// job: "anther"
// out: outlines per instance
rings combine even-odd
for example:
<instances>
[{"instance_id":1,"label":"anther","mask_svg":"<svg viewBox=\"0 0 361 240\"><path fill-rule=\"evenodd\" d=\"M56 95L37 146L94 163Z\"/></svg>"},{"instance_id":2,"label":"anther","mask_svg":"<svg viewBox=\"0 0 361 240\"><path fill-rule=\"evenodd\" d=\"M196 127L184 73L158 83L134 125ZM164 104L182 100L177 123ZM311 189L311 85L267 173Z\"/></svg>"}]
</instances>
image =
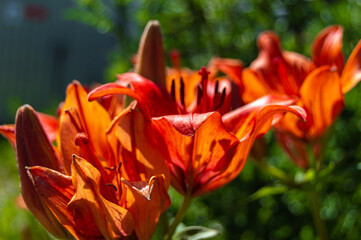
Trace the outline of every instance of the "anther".
<instances>
[{"instance_id":1,"label":"anther","mask_svg":"<svg viewBox=\"0 0 361 240\"><path fill-rule=\"evenodd\" d=\"M113 171L116 169L116 166L111 166L113 167L103 167L108 170Z\"/></svg>"},{"instance_id":2,"label":"anther","mask_svg":"<svg viewBox=\"0 0 361 240\"><path fill-rule=\"evenodd\" d=\"M219 102L216 108L217 109L219 109L223 104L225 99L226 93L226 88L223 88L222 94L221 94Z\"/></svg>"},{"instance_id":3,"label":"anther","mask_svg":"<svg viewBox=\"0 0 361 240\"><path fill-rule=\"evenodd\" d=\"M218 92L219 86L219 81L217 80L215 84L215 89L214 94L215 96Z\"/></svg>"},{"instance_id":4,"label":"anther","mask_svg":"<svg viewBox=\"0 0 361 240\"><path fill-rule=\"evenodd\" d=\"M185 88L183 79L184 78L180 77L180 98L182 106L185 106L185 91L184 87Z\"/></svg>"},{"instance_id":5,"label":"anther","mask_svg":"<svg viewBox=\"0 0 361 240\"><path fill-rule=\"evenodd\" d=\"M201 85L198 85L197 90L197 105L198 107L201 103L202 96L203 94L203 90Z\"/></svg>"},{"instance_id":6,"label":"anther","mask_svg":"<svg viewBox=\"0 0 361 240\"><path fill-rule=\"evenodd\" d=\"M174 102L176 100L175 91L175 79L172 80L171 89L171 95Z\"/></svg>"},{"instance_id":7,"label":"anther","mask_svg":"<svg viewBox=\"0 0 361 240\"><path fill-rule=\"evenodd\" d=\"M109 186L112 187L116 192L117 190L117 189L115 185L108 183L109 184L105 184L105 186Z\"/></svg>"}]
</instances>

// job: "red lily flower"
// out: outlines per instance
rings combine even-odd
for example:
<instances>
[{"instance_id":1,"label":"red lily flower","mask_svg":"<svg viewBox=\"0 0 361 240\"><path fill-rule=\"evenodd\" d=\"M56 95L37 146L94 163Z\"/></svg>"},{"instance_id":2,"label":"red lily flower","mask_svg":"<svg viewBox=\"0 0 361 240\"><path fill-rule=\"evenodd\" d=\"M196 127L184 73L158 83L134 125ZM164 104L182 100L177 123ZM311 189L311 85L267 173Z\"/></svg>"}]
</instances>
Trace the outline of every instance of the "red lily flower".
<instances>
[{"instance_id":1,"label":"red lily flower","mask_svg":"<svg viewBox=\"0 0 361 240\"><path fill-rule=\"evenodd\" d=\"M307 113L307 117L306 122L299 121L299 119L287 114L280 124L279 138L283 146L300 167L307 167L308 161L305 157L306 156L305 149L302 142L316 143L326 130L331 125L342 110L344 106L344 94L359 82L361 78L360 58L361 54L361 43L360 41L351 54L345 65L343 61L342 46L342 37L343 31L340 26L330 26L319 33L315 39L312 46L312 56L311 60L297 53L284 51L280 48L280 41L277 35L271 32L265 32L260 35L258 39L258 45L260 50L258 58L243 73L243 77L244 91L242 97L245 102L249 102L261 96L268 94L295 96L299 98L297 104L305 109Z\"/></svg>"}]
</instances>

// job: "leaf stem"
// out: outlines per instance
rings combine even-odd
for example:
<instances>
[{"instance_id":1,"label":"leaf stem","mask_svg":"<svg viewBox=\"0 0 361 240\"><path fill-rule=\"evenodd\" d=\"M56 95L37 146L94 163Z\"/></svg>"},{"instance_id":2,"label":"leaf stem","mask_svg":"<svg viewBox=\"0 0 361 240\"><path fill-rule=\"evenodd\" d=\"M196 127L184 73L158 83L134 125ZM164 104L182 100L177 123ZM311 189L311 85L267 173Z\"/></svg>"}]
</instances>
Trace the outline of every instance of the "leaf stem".
<instances>
[{"instance_id":1,"label":"leaf stem","mask_svg":"<svg viewBox=\"0 0 361 240\"><path fill-rule=\"evenodd\" d=\"M313 217L313 219L317 234L321 240L327 240L327 234L324 222L323 221L320 216L320 206L318 201L318 197L317 193L315 189L309 189L307 192L307 194L309 198L311 208L311 212Z\"/></svg>"},{"instance_id":2,"label":"leaf stem","mask_svg":"<svg viewBox=\"0 0 361 240\"><path fill-rule=\"evenodd\" d=\"M172 223L168 229L168 231L166 234L164 238L164 240L170 240L172 237L178 225L180 224L184 217L186 212L190 206L193 198L191 197L193 196L186 194L188 195L184 196L182 204L177 213Z\"/></svg>"}]
</instances>

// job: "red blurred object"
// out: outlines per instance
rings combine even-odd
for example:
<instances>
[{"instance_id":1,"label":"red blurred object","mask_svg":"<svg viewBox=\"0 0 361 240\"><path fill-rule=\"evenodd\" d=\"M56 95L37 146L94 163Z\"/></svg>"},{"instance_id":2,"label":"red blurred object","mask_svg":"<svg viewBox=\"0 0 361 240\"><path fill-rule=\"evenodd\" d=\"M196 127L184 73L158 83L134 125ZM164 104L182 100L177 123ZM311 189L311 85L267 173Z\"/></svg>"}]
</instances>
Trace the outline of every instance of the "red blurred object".
<instances>
[{"instance_id":1,"label":"red blurred object","mask_svg":"<svg viewBox=\"0 0 361 240\"><path fill-rule=\"evenodd\" d=\"M28 20L37 21L43 21L49 16L49 12L47 8L43 6L38 5L34 5L28 4L30 5L26 5L24 11L24 18Z\"/></svg>"}]
</instances>

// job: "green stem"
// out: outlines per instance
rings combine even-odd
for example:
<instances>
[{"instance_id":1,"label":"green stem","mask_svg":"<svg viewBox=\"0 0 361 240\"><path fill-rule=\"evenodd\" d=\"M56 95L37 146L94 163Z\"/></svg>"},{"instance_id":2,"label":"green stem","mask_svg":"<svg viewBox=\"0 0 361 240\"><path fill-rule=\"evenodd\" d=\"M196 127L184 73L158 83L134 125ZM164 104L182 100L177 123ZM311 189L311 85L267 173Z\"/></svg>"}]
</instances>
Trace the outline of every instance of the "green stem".
<instances>
[{"instance_id":1,"label":"green stem","mask_svg":"<svg viewBox=\"0 0 361 240\"><path fill-rule=\"evenodd\" d=\"M311 207L311 210L317 234L321 240L327 240L327 234L324 222L323 221L320 216L320 206L318 200L317 192L313 189L312 190L308 190L307 192L309 199Z\"/></svg>"},{"instance_id":2,"label":"green stem","mask_svg":"<svg viewBox=\"0 0 361 240\"><path fill-rule=\"evenodd\" d=\"M254 161L259 168L264 172L277 179L287 186L297 189L300 188L299 184L295 183L293 179L286 173L280 169L272 166L267 163L264 161Z\"/></svg>"},{"instance_id":3,"label":"green stem","mask_svg":"<svg viewBox=\"0 0 361 240\"><path fill-rule=\"evenodd\" d=\"M168 231L165 236L164 239L165 240L170 240L172 237L178 225L180 224L184 217L186 212L190 206L192 201L192 196L188 195L186 195L183 200L182 204L175 217L172 223L168 229Z\"/></svg>"}]
</instances>

